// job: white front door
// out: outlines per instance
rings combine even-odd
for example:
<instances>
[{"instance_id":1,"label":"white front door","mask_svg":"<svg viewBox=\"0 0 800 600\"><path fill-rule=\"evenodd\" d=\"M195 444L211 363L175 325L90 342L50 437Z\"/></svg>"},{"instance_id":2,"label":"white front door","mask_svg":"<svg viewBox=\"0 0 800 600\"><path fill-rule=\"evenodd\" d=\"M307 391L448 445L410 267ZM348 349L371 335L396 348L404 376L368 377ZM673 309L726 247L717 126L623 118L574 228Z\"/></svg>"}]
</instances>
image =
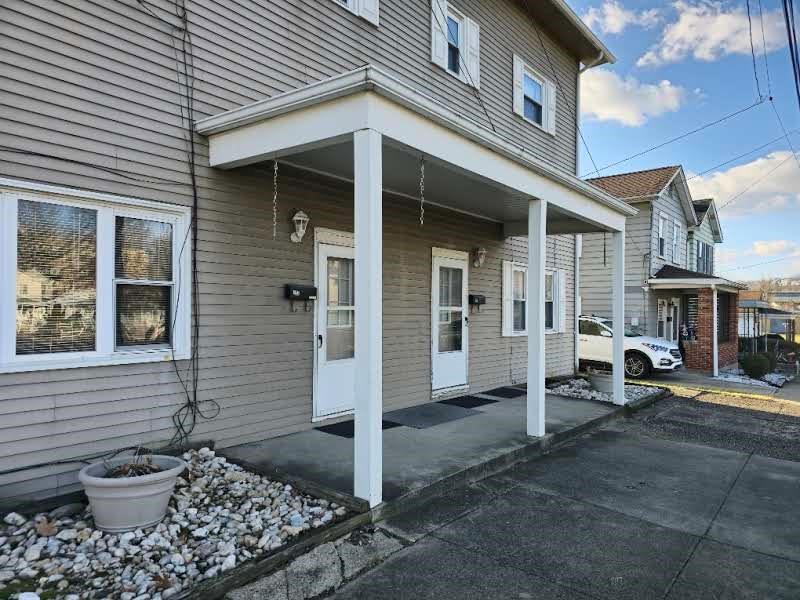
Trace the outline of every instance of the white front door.
<instances>
[{"instance_id":1,"label":"white front door","mask_svg":"<svg viewBox=\"0 0 800 600\"><path fill-rule=\"evenodd\" d=\"M467 385L468 329L468 253L433 248L432 268L432 390L440 390Z\"/></svg>"},{"instance_id":2,"label":"white front door","mask_svg":"<svg viewBox=\"0 0 800 600\"><path fill-rule=\"evenodd\" d=\"M317 282L318 292L316 334L316 380L314 402L314 418L320 418L345 413L354 409L354 335L355 313L354 282L354 248L350 247L320 243L317 250Z\"/></svg>"}]
</instances>

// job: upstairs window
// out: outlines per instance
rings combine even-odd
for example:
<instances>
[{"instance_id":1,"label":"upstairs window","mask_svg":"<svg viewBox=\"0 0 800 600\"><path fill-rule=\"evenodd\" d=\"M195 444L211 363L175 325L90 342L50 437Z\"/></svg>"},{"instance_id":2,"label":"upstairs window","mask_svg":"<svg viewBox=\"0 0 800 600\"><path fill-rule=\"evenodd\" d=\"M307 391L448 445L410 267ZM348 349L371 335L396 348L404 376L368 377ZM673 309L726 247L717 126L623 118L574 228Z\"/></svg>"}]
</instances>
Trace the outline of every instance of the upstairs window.
<instances>
[{"instance_id":1,"label":"upstairs window","mask_svg":"<svg viewBox=\"0 0 800 600\"><path fill-rule=\"evenodd\" d=\"M697 271L704 274L713 275L714 271L714 249L713 245L697 240Z\"/></svg>"},{"instance_id":2,"label":"upstairs window","mask_svg":"<svg viewBox=\"0 0 800 600\"><path fill-rule=\"evenodd\" d=\"M480 27L476 21L456 11L449 6L447 0L431 0L431 52L432 62L463 82L476 88L480 86Z\"/></svg>"},{"instance_id":3,"label":"upstairs window","mask_svg":"<svg viewBox=\"0 0 800 600\"><path fill-rule=\"evenodd\" d=\"M553 135L556 133L556 86L548 79L531 66L525 63L521 57L514 55L513 60L513 76L514 80L513 101L514 112L527 121Z\"/></svg>"},{"instance_id":4,"label":"upstairs window","mask_svg":"<svg viewBox=\"0 0 800 600\"><path fill-rule=\"evenodd\" d=\"M680 259L679 251L680 247L680 243L682 235L682 228L679 223L675 222L673 225L672 254L672 262L679 265Z\"/></svg>"},{"instance_id":5,"label":"upstairs window","mask_svg":"<svg viewBox=\"0 0 800 600\"><path fill-rule=\"evenodd\" d=\"M667 221L667 217L661 214L659 218L658 235L658 254L660 258L665 258L666 252L666 237Z\"/></svg>"},{"instance_id":6,"label":"upstairs window","mask_svg":"<svg viewBox=\"0 0 800 600\"><path fill-rule=\"evenodd\" d=\"M0 372L126 363L169 358L188 358L191 286L190 249L187 244L190 210L181 207L88 193L84 196L71 190L59 190L31 185L32 189L0 189L0 318Z\"/></svg>"},{"instance_id":7,"label":"upstairs window","mask_svg":"<svg viewBox=\"0 0 800 600\"><path fill-rule=\"evenodd\" d=\"M343 6L356 15L361 17L376 26L379 26L379 0L333 0L337 3Z\"/></svg>"}]
</instances>

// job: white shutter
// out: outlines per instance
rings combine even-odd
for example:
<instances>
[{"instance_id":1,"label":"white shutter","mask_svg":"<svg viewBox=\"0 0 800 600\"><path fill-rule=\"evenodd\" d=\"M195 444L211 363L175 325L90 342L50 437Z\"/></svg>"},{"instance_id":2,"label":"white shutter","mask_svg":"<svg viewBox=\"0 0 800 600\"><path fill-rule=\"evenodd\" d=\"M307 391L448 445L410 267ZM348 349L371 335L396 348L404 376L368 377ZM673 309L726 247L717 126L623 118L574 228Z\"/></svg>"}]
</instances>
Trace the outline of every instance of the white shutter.
<instances>
[{"instance_id":1,"label":"white shutter","mask_svg":"<svg viewBox=\"0 0 800 600\"><path fill-rule=\"evenodd\" d=\"M523 86L524 72L524 62L519 56L515 55L513 57L513 110L517 115L524 116L524 90Z\"/></svg>"},{"instance_id":2,"label":"white shutter","mask_svg":"<svg viewBox=\"0 0 800 600\"><path fill-rule=\"evenodd\" d=\"M513 333L513 293L512 286L513 282L512 265L511 261L503 261L502 282L502 336L511 336Z\"/></svg>"},{"instance_id":3,"label":"white shutter","mask_svg":"<svg viewBox=\"0 0 800 600\"><path fill-rule=\"evenodd\" d=\"M447 67L447 53L448 49L446 33L448 8L447 0L431 0L431 52L432 62L445 70Z\"/></svg>"},{"instance_id":4,"label":"white shutter","mask_svg":"<svg viewBox=\"0 0 800 600\"><path fill-rule=\"evenodd\" d=\"M566 324L567 320L566 315L567 304L566 299L566 274L564 270L558 270L556 273L556 280L558 304L558 323L556 329L562 333L566 331Z\"/></svg>"},{"instance_id":5,"label":"white shutter","mask_svg":"<svg viewBox=\"0 0 800 600\"><path fill-rule=\"evenodd\" d=\"M376 26L379 26L379 0L358 0L358 14L363 18Z\"/></svg>"},{"instance_id":6,"label":"white shutter","mask_svg":"<svg viewBox=\"0 0 800 600\"><path fill-rule=\"evenodd\" d=\"M472 79L466 82L471 83L475 88L480 88L480 27L478 23L472 19L466 18L466 62L469 75Z\"/></svg>"},{"instance_id":7,"label":"white shutter","mask_svg":"<svg viewBox=\"0 0 800 600\"><path fill-rule=\"evenodd\" d=\"M545 128L548 133L555 135L556 131L557 101L557 89L555 84L548 80L545 84L546 103L545 116L546 120L545 124Z\"/></svg>"}]
</instances>

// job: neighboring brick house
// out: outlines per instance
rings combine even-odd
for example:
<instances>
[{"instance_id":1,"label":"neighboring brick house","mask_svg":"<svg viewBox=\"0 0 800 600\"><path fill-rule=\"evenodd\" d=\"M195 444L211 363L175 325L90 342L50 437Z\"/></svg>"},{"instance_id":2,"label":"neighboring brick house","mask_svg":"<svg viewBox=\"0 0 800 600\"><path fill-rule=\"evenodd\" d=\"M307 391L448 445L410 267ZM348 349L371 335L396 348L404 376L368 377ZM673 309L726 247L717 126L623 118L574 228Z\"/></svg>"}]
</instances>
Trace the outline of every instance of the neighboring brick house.
<instances>
[{"instance_id":1,"label":"neighboring brick house","mask_svg":"<svg viewBox=\"0 0 800 600\"><path fill-rule=\"evenodd\" d=\"M590 183L614 195L639 209L639 213L626 222L626 326L641 333L681 344L687 368L715 372L722 367L736 362L738 347L738 293L747 286L715 276L715 247L724 241L721 226L713 199L692 200L681 165L590 179ZM610 278L607 239L601 234L584 235L580 271L580 305L582 314L610 315L610 304L607 294ZM717 317L714 321L715 305Z\"/></svg>"}]
</instances>

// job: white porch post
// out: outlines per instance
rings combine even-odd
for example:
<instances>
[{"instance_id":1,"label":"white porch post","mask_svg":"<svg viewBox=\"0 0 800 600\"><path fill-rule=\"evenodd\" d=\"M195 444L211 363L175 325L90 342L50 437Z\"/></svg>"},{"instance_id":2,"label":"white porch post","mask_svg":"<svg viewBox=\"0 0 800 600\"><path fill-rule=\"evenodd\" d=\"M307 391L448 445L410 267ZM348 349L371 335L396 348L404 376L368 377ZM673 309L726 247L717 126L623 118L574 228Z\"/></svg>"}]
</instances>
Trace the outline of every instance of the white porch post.
<instances>
[{"instance_id":1,"label":"white porch post","mask_svg":"<svg viewBox=\"0 0 800 600\"><path fill-rule=\"evenodd\" d=\"M374 130L367 129L354 132L354 197L355 295L355 356L354 495L369 502L371 508L382 502L382 224L382 135Z\"/></svg>"},{"instance_id":2,"label":"white porch post","mask_svg":"<svg viewBox=\"0 0 800 600\"><path fill-rule=\"evenodd\" d=\"M527 323L528 335L527 364L527 435L539 437L545 435L545 275L547 203L545 200L534 199L529 201L528 218L528 268L527 291Z\"/></svg>"},{"instance_id":3,"label":"white porch post","mask_svg":"<svg viewBox=\"0 0 800 600\"><path fill-rule=\"evenodd\" d=\"M625 375L624 363L625 359L624 352L625 310L624 304L625 296L625 230L613 232L613 246L614 250L612 282L612 309L613 331L613 350L612 354L613 376L613 403L619 405L625 405L624 379Z\"/></svg>"},{"instance_id":4,"label":"white porch post","mask_svg":"<svg viewBox=\"0 0 800 600\"><path fill-rule=\"evenodd\" d=\"M712 372L715 377L719 375L718 337L718 292L716 287L712 285Z\"/></svg>"}]
</instances>

